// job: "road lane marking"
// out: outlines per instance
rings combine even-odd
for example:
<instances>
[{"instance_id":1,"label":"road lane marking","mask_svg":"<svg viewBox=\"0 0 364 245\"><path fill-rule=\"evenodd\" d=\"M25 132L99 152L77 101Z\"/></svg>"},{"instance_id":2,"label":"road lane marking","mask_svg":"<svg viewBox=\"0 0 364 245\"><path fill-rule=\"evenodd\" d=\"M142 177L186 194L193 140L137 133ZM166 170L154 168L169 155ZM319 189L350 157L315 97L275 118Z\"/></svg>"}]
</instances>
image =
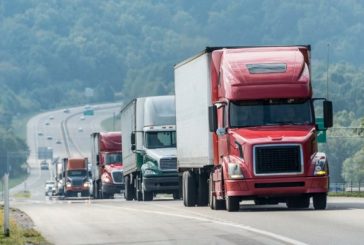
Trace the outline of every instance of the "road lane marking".
<instances>
[{"instance_id":1,"label":"road lane marking","mask_svg":"<svg viewBox=\"0 0 364 245\"><path fill-rule=\"evenodd\" d=\"M210 222L216 224L233 227L237 228L254 233L262 235L266 237L272 238L276 240L281 241L285 243L297 245L307 245L306 243L295 240L291 238L280 235L272 232L266 231L245 225L235 223L227 221L221 221L209 218L202 217L198 217L187 215L168 213L163 212L159 211L147 210L136 209L132 208L124 207L113 206L113 207L124 210L154 214L162 215L167 216L171 216L180 218L189 219L206 222ZM97 204L96 205L107 208L111 207L107 205Z\"/></svg>"}]
</instances>

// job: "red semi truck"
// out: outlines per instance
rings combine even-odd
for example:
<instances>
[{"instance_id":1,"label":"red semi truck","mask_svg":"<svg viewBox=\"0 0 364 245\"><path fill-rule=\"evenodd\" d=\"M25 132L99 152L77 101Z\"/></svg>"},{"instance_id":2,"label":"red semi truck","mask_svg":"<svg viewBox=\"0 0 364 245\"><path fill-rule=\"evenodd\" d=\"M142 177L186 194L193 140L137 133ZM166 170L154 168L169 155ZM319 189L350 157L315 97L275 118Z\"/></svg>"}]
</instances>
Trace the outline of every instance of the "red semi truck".
<instances>
[{"instance_id":1,"label":"red semi truck","mask_svg":"<svg viewBox=\"0 0 364 245\"><path fill-rule=\"evenodd\" d=\"M79 196L90 196L90 184L88 176L88 163L87 158L64 158L63 161L65 167L64 176L65 174L64 197Z\"/></svg>"},{"instance_id":2,"label":"red semi truck","mask_svg":"<svg viewBox=\"0 0 364 245\"><path fill-rule=\"evenodd\" d=\"M300 46L270 47L223 47L209 48L193 57L175 65L175 84L178 170L182 173L183 202L185 206L205 205L209 204L212 209L226 209L230 211L238 211L241 200L254 200L257 205L285 203L290 208L308 208L312 196L314 209L325 209L329 182L328 160L325 154L318 152L317 144L318 126L315 118L314 101L323 100L321 111L325 129L332 126L332 102L323 98L313 99L310 69L310 45Z\"/></svg>"},{"instance_id":3,"label":"red semi truck","mask_svg":"<svg viewBox=\"0 0 364 245\"><path fill-rule=\"evenodd\" d=\"M121 132L96 132L91 134L91 163L93 187L93 194L94 198L98 199L105 198L113 198L115 193L120 193L124 190L123 167L122 161L121 138Z\"/></svg>"}]
</instances>

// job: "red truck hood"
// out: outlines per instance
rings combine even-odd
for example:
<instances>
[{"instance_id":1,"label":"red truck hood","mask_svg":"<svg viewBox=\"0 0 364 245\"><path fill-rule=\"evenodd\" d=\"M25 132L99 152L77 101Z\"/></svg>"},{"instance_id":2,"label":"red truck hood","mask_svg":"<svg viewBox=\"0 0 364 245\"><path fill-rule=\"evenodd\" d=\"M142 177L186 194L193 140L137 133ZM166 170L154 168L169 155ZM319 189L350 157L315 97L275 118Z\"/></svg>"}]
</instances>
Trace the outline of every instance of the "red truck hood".
<instances>
[{"instance_id":1,"label":"red truck hood","mask_svg":"<svg viewBox=\"0 0 364 245\"><path fill-rule=\"evenodd\" d=\"M105 165L105 170L109 172L113 171L114 170L122 170L123 168L123 164L121 163L117 163L115 164Z\"/></svg>"},{"instance_id":2,"label":"red truck hood","mask_svg":"<svg viewBox=\"0 0 364 245\"><path fill-rule=\"evenodd\" d=\"M310 137L315 129L315 127L311 125L286 125L282 126L274 126L254 127L234 129L229 129L235 139L242 139L242 141L248 142L252 144L257 143L268 143L277 142L275 143L284 142L300 142L304 141L309 137Z\"/></svg>"}]
</instances>

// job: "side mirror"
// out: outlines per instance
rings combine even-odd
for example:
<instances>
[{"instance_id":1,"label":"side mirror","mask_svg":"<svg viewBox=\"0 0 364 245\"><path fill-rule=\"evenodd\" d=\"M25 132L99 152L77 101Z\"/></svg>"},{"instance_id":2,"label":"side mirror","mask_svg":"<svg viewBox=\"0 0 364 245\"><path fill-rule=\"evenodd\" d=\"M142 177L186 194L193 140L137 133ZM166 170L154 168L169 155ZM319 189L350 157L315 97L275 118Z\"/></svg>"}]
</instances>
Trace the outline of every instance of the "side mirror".
<instances>
[{"instance_id":1,"label":"side mirror","mask_svg":"<svg viewBox=\"0 0 364 245\"><path fill-rule=\"evenodd\" d=\"M209 131L212 132L216 132L217 128L217 107L214 105L208 108L209 112L208 110L209 122Z\"/></svg>"},{"instance_id":2,"label":"side mirror","mask_svg":"<svg viewBox=\"0 0 364 245\"><path fill-rule=\"evenodd\" d=\"M325 100L324 102L323 100L323 104L324 122L324 126L325 128L329 128L333 126L333 111L332 102L330 101Z\"/></svg>"}]
</instances>

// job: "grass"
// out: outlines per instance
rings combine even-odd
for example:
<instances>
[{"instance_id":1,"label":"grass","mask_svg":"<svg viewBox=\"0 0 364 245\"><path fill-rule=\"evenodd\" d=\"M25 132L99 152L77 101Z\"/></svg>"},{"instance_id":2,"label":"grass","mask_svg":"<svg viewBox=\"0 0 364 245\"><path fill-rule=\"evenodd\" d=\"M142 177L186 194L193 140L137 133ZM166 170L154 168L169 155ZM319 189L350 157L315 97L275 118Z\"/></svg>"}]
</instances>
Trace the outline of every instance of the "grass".
<instances>
[{"instance_id":1,"label":"grass","mask_svg":"<svg viewBox=\"0 0 364 245\"><path fill-rule=\"evenodd\" d=\"M10 176L9 181L9 188L11 188L18 185L23 182L25 181L28 176L27 174L23 174L21 175L16 177ZM2 192L3 188L3 181L0 181L0 192Z\"/></svg>"},{"instance_id":2,"label":"grass","mask_svg":"<svg viewBox=\"0 0 364 245\"><path fill-rule=\"evenodd\" d=\"M31 193L28 191L21 191L17 193L13 196L16 198L20 198L24 199L29 198L31 197Z\"/></svg>"},{"instance_id":3,"label":"grass","mask_svg":"<svg viewBox=\"0 0 364 245\"><path fill-rule=\"evenodd\" d=\"M362 192L329 192L329 196L336 197L355 197L364 198L364 191Z\"/></svg>"},{"instance_id":4,"label":"grass","mask_svg":"<svg viewBox=\"0 0 364 245\"><path fill-rule=\"evenodd\" d=\"M106 119L101 122L101 127L106 131L120 131L120 125L121 125L120 121L120 117L116 116L114 122L114 117L111 117Z\"/></svg>"},{"instance_id":5,"label":"grass","mask_svg":"<svg viewBox=\"0 0 364 245\"><path fill-rule=\"evenodd\" d=\"M17 225L14 219L10 218L10 235L9 237L5 237L4 233L3 220L4 215L3 212L3 207L0 207L0 244L3 245L13 245L34 244L51 244L45 240L39 232L32 228L24 229Z\"/></svg>"}]
</instances>

